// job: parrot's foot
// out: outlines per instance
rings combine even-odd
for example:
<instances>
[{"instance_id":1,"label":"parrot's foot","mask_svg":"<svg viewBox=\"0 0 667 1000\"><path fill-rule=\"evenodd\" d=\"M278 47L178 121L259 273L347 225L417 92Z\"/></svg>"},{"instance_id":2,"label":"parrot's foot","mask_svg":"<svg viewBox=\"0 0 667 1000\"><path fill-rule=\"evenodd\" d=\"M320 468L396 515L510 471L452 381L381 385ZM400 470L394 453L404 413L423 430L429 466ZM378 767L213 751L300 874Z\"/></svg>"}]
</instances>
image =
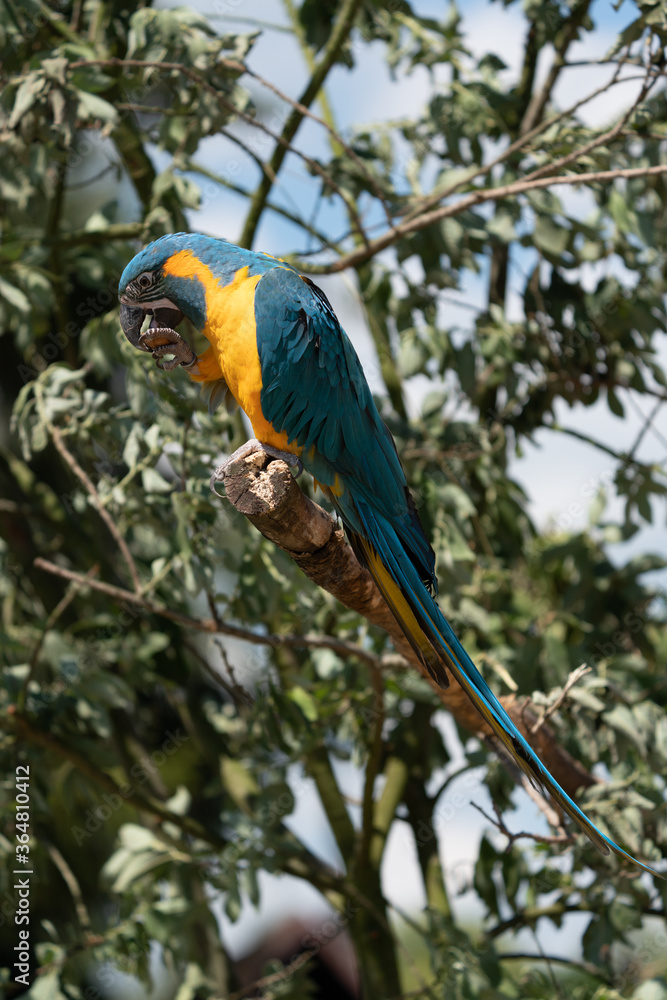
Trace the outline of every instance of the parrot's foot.
<instances>
[{"instance_id":1,"label":"parrot's foot","mask_svg":"<svg viewBox=\"0 0 667 1000\"><path fill-rule=\"evenodd\" d=\"M264 452L273 458L281 460L296 470L295 475L298 479L303 471L303 466L299 458L295 454L282 451L270 445L261 442L254 438L249 440L239 448L215 470L210 479L210 489L216 493L215 484L220 481L224 481L230 467L236 462L258 452Z\"/></svg>"},{"instance_id":2,"label":"parrot's foot","mask_svg":"<svg viewBox=\"0 0 667 1000\"><path fill-rule=\"evenodd\" d=\"M179 365L189 369L197 362L197 357L184 339L175 330L165 327L151 327L139 337L139 345L140 349L151 352L154 359L161 370L171 371ZM173 355L173 359L166 361L161 360L167 355Z\"/></svg>"}]
</instances>

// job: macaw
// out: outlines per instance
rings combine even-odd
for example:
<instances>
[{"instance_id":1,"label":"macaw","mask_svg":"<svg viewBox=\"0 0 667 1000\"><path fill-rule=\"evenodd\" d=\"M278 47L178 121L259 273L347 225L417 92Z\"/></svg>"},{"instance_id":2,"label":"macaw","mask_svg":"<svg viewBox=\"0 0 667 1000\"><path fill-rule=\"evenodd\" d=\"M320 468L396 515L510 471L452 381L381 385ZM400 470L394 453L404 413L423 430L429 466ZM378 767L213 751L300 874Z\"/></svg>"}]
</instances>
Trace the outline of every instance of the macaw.
<instances>
[{"instance_id":1,"label":"macaw","mask_svg":"<svg viewBox=\"0 0 667 1000\"><path fill-rule=\"evenodd\" d=\"M164 367L182 366L205 387L211 409L231 395L248 416L255 436L212 476L223 480L226 466L239 455L261 449L309 472L328 495L343 524L354 552L370 573L419 660L438 683L446 687L450 671L518 766L574 819L603 854L612 851L646 871L659 874L630 855L598 829L555 780L527 742L464 649L436 603L435 556L423 530L390 432L380 417L356 353L322 290L287 262L204 235L182 233L161 237L137 254L122 273L119 289L121 327L133 346L152 352L159 365L167 354L175 356ZM185 316L206 336L211 346L198 358L174 329ZM140 333L146 314L153 315L149 329Z\"/></svg>"}]
</instances>

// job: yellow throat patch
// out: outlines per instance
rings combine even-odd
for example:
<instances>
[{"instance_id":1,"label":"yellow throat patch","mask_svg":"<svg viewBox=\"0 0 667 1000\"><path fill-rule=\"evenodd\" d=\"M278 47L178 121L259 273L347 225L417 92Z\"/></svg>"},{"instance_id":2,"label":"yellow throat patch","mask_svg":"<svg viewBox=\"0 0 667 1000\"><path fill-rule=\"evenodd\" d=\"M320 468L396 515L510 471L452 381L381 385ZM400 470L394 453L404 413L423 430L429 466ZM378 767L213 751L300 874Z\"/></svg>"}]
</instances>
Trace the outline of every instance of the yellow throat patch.
<instances>
[{"instance_id":1,"label":"yellow throat patch","mask_svg":"<svg viewBox=\"0 0 667 1000\"><path fill-rule=\"evenodd\" d=\"M298 454L301 450L294 444L288 444L286 433L276 431L263 415L260 399L262 379L258 352L254 305L255 289L262 275L249 276L247 266L236 272L232 282L222 285L210 269L189 250L183 250L171 257L165 264L165 273L186 278L198 278L205 290L207 320L203 332L212 347L202 355L199 362L199 375L193 376L196 381L214 381L222 376L239 405L248 416L257 439L282 450Z\"/></svg>"}]
</instances>

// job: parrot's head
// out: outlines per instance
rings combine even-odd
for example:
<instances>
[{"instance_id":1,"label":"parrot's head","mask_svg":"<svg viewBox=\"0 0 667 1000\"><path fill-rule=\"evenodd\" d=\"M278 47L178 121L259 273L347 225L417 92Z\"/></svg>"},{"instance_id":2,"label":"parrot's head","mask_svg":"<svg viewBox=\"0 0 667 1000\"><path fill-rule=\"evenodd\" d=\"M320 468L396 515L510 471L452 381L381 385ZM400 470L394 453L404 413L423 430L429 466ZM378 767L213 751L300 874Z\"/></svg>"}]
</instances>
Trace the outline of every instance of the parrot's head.
<instances>
[{"instance_id":1,"label":"parrot's head","mask_svg":"<svg viewBox=\"0 0 667 1000\"><path fill-rule=\"evenodd\" d=\"M182 261L184 250L192 258L209 257L214 249L219 257L224 255L225 241L188 233L179 233L162 237L149 245L136 255L125 268L119 283L120 321L124 334L133 346L138 347L143 321L147 314L152 314L151 326L175 328L186 316L198 330L204 328L206 321L206 296L204 287L197 276L182 267L174 268L172 262L176 258Z\"/></svg>"}]
</instances>

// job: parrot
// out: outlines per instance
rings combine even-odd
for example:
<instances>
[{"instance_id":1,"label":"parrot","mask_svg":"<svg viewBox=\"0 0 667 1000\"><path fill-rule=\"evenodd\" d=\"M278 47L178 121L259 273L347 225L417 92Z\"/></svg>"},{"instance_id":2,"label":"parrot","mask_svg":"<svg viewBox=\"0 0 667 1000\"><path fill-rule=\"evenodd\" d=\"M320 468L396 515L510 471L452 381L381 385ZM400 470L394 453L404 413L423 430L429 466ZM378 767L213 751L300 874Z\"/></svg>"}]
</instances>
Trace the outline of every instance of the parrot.
<instances>
[{"instance_id":1,"label":"parrot","mask_svg":"<svg viewBox=\"0 0 667 1000\"><path fill-rule=\"evenodd\" d=\"M440 686L447 686L451 673L517 766L536 786L547 791L604 855L612 852L651 874L666 877L630 855L594 825L542 763L470 658L438 605L434 553L422 527L393 438L378 411L358 357L323 290L291 264L266 253L242 248L222 239L194 233L177 233L160 237L140 251L126 266L119 283L120 327L132 346L152 353L159 366L169 370L181 365L201 385L211 411L222 403L237 403L248 417L255 436L212 474L212 488L232 462L259 449L284 460L299 473L305 468L329 498L358 560L369 572L420 663ZM198 357L175 329L185 317L205 336L210 346ZM142 334L142 325L150 314L150 327Z\"/></svg>"}]
</instances>

